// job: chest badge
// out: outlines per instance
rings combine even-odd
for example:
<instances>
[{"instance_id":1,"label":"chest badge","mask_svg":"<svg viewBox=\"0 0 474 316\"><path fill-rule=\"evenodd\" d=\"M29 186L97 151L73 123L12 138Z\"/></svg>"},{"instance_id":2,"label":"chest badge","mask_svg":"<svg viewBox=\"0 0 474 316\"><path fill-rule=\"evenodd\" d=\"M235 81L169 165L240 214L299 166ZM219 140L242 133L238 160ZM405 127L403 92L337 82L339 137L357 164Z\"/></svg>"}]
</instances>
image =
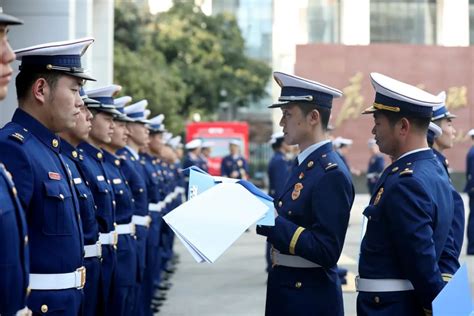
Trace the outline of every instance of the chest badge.
<instances>
[{"instance_id":1,"label":"chest badge","mask_svg":"<svg viewBox=\"0 0 474 316\"><path fill-rule=\"evenodd\" d=\"M295 200L299 198L301 191L303 188L303 187L302 183L296 183L295 185L291 196L293 200Z\"/></svg>"},{"instance_id":2,"label":"chest badge","mask_svg":"<svg viewBox=\"0 0 474 316\"><path fill-rule=\"evenodd\" d=\"M59 180L57 181L61 180L61 175L59 173L53 172L48 172L48 175L49 179L54 180Z\"/></svg>"},{"instance_id":3,"label":"chest badge","mask_svg":"<svg viewBox=\"0 0 474 316\"><path fill-rule=\"evenodd\" d=\"M379 202L384 191L383 187L378 190L380 191L378 191L374 201L374 205L377 205Z\"/></svg>"}]
</instances>

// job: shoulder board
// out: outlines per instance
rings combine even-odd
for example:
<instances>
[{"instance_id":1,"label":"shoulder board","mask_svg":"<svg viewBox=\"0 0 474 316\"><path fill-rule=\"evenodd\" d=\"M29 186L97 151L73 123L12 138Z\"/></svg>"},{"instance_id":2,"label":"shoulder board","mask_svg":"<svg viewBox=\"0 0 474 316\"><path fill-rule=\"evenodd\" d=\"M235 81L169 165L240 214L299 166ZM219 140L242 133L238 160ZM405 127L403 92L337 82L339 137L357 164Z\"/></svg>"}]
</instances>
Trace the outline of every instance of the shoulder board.
<instances>
[{"instance_id":1,"label":"shoulder board","mask_svg":"<svg viewBox=\"0 0 474 316\"><path fill-rule=\"evenodd\" d=\"M338 169L338 164L327 154L323 154L318 159L321 165L326 172L331 170ZM308 164L309 166L309 163Z\"/></svg>"},{"instance_id":2,"label":"shoulder board","mask_svg":"<svg viewBox=\"0 0 474 316\"><path fill-rule=\"evenodd\" d=\"M9 136L9 138L18 142L22 144L28 139L29 135L29 133L27 129L23 128L17 128L11 132Z\"/></svg>"},{"instance_id":3,"label":"shoulder board","mask_svg":"<svg viewBox=\"0 0 474 316\"><path fill-rule=\"evenodd\" d=\"M412 169L406 168L402 170L399 174L400 177L406 176L410 176L414 174L413 173L414 171Z\"/></svg>"}]
</instances>

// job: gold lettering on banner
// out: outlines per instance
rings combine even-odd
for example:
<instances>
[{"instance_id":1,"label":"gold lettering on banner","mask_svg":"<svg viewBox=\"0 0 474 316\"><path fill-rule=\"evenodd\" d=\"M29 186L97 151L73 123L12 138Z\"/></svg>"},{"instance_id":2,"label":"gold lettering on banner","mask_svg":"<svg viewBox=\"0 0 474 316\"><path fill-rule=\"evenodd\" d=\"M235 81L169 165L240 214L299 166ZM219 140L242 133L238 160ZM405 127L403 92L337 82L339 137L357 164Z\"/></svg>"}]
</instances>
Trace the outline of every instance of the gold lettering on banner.
<instances>
[{"instance_id":1,"label":"gold lettering on banner","mask_svg":"<svg viewBox=\"0 0 474 316\"><path fill-rule=\"evenodd\" d=\"M343 122L349 119L354 119L358 117L361 113L364 107L364 98L361 94L363 76L363 72L357 72L354 76L349 79L350 84L343 89L343 94L345 98L343 104L339 113L338 114L335 124L336 127L340 126Z\"/></svg>"},{"instance_id":2,"label":"gold lettering on banner","mask_svg":"<svg viewBox=\"0 0 474 316\"><path fill-rule=\"evenodd\" d=\"M467 87L465 86L453 86L448 89L447 94L446 105L448 109L452 110L467 106L468 105L467 98Z\"/></svg>"}]
</instances>

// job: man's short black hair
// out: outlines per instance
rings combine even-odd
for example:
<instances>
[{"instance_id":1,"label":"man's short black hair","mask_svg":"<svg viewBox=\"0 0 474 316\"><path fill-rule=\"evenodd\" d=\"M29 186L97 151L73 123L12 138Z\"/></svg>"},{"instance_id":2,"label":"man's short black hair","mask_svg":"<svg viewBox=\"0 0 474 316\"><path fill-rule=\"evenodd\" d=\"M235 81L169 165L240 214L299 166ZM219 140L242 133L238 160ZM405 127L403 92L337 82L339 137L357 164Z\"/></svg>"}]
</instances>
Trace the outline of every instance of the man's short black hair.
<instances>
[{"instance_id":1,"label":"man's short black hair","mask_svg":"<svg viewBox=\"0 0 474 316\"><path fill-rule=\"evenodd\" d=\"M403 118L406 118L410 123L413 126L417 129L421 131L427 131L431 118L409 117L405 115L396 112L384 111L378 111L375 113L384 115L388 120L390 125L392 127Z\"/></svg>"},{"instance_id":2,"label":"man's short black hair","mask_svg":"<svg viewBox=\"0 0 474 316\"><path fill-rule=\"evenodd\" d=\"M40 78L44 78L53 91L54 90L58 81L63 74L57 71L38 72L30 71L20 71L16 78L16 87L17 97L19 101L25 100L26 99L31 88L34 83Z\"/></svg>"},{"instance_id":3,"label":"man's short black hair","mask_svg":"<svg viewBox=\"0 0 474 316\"><path fill-rule=\"evenodd\" d=\"M273 150L277 150L281 148L284 140L284 138L277 138L275 142L271 145Z\"/></svg>"},{"instance_id":4,"label":"man's short black hair","mask_svg":"<svg viewBox=\"0 0 474 316\"><path fill-rule=\"evenodd\" d=\"M322 128L325 133L328 129L328 124L330 117L331 113L331 109L310 103L305 103L302 102L298 103L293 103L300 108L304 115L304 116L308 115L311 111L316 110L319 112L321 120Z\"/></svg>"}]
</instances>

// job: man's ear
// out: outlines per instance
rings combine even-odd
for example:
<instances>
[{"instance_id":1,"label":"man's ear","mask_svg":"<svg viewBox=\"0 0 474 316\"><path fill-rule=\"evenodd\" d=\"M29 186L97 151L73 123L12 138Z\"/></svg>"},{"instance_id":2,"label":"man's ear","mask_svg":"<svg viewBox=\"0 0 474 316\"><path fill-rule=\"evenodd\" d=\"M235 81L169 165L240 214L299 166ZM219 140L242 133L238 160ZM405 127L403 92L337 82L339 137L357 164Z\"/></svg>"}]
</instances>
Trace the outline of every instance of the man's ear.
<instances>
[{"instance_id":1,"label":"man's ear","mask_svg":"<svg viewBox=\"0 0 474 316\"><path fill-rule=\"evenodd\" d=\"M315 109L314 109L308 114L309 118L310 121L309 121L311 125L316 125L321 123L321 119L319 111Z\"/></svg>"},{"instance_id":2,"label":"man's ear","mask_svg":"<svg viewBox=\"0 0 474 316\"><path fill-rule=\"evenodd\" d=\"M400 136L404 136L408 135L409 132L411 128L411 126L410 121L406 118L404 117L400 119L401 120L397 123L399 126L399 130Z\"/></svg>"},{"instance_id":3,"label":"man's ear","mask_svg":"<svg viewBox=\"0 0 474 316\"><path fill-rule=\"evenodd\" d=\"M35 100L37 100L39 103L44 104L46 100L50 93L50 87L46 80L43 78L38 78L33 84L31 90L32 90L32 94Z\"/></svg>"}]
</instances>

